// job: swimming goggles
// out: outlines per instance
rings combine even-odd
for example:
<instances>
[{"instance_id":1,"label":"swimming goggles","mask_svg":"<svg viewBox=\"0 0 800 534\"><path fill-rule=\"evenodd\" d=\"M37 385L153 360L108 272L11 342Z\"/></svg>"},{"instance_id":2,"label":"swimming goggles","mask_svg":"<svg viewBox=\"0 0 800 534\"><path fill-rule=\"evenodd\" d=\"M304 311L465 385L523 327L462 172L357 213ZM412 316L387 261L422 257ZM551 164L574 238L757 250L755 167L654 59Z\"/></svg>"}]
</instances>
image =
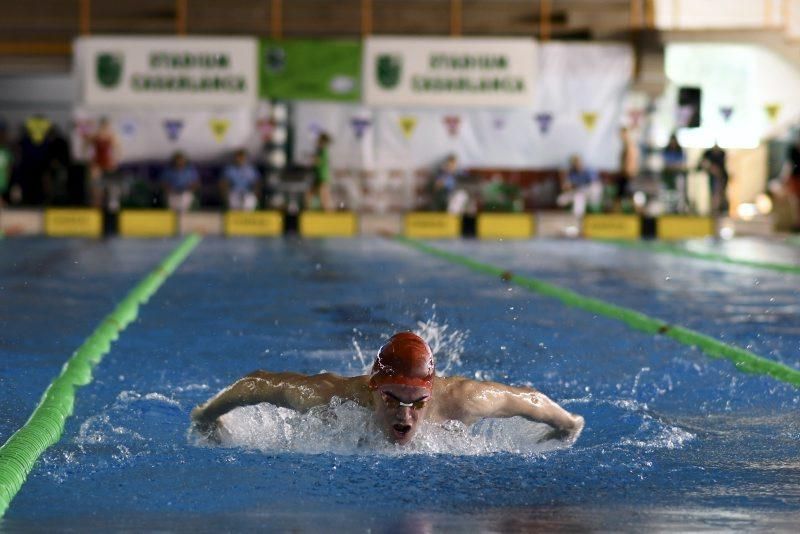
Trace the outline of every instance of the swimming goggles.
<instances>
[{"instance_id":1,"label":"swimming goggles","mask_svg":"<svg viewBox=\"0 0 800 534\"><path fill-rule=\"evenodd\" d=\"M416 411L423 409L430 398L427 397L410 402L406 402L402 401L390 393L381 391L381 396L387 408L391 410L395 410L401 407L409 407Z\"/></svg>"}]
</instances>

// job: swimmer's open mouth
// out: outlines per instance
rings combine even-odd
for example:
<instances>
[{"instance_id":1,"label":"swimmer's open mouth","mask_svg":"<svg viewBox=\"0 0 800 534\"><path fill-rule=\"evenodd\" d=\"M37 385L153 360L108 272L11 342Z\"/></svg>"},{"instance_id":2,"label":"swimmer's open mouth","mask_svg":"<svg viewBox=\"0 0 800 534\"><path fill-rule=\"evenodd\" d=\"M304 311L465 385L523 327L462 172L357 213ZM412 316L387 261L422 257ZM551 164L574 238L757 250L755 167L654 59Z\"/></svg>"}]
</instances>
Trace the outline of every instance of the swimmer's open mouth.
<instances>
[{"instance_id":1,"label":"swimmer's open mouth","mask_svg":"<svg viewBox=\"0 0 800 534\"><path fill-rule=\"evenodd\" d=\"M404 437L411 429L411 425L398 424L394 424L393 428L395 435L400 438Z\"/></svg>"}]
</instances>

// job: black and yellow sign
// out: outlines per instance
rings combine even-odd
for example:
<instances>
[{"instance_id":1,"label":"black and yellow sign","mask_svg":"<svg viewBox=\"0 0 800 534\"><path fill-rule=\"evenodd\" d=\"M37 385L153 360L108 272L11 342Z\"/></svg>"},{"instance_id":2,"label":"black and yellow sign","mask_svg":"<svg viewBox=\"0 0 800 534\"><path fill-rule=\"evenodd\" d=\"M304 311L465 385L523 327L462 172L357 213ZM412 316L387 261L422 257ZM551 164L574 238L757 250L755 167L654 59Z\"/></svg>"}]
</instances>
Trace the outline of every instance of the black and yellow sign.
<instances>
[{"instance_id":1,"label":"black and yellow sign","mask_svg":"<svg viewBox=\"0 0 800 534\"><path fill-rule=\"evenodd\" d=\"M357 234L357 219L355 214L351 212L319 212L308 211L301 213L299 227L301 236L306 237L351 237Z\"/></svg>"},{"instance_id":2,"label":"black and yellow sign","mask_svg":"<svg viewBox=\"0 0 800 534\"><path fill-rule=\"evenodd\" d=\"M583 236L590 239L639 239L641 236L641 218L637 215L613 214L588 214L584 217L583 224Z\"/></svg>"},{"instance_id":3,"label":"black and yellow sign","mask_svg":"<svg viewBox=\"0 0 800 534\"><path fill-rule=\"evenodd\" d=\"M135 210L123 210L119 216L119 234L126 237L168 237L176 234L177 226L176 215L173 211L167 210L158 210L139 209Z\"/></svg>"},{"instance_id":4,"label":"black and yellow sign","mask_svg":"<svg viewBox=\"0 0 800 534\"><path fill-rule=\"evenodd\" d=\"M715 220L710 217L679 215L665 215L658 217L656 225L656 234L658 239L670 240L674 240L696 238L711 236L716 233L716 227Z\"/></svg>"},{"instance_id":5,"label":"black and yellow sign","mask_svg":"<svg viewBox=\"0 0 800 534\"><path fill-rule=\"evenodd\" d=\"M45 212L45 231L46 235L56 237L101 237L103 228L103 218L100 210L89 208L76 208L74 209L47 209Z\"/></svg>"},{"instance_id":6,"label":"black and yellow sign","mask_svg":"<svg viewBox=\"0 0 800 534\"><path fill-rule=\"evenodd\" d=\"M518 213L485 213L479 215L477 221L477 236L482 239L526 239L533 236L535 227L533 216L528 214Z\"/></svg>"},{"instance_id":7,"label":"black and yellow sign","mask_svg":"<svg viewBox=\"0 0 800 534\"><path fill-rule=\"evenodd\" d=\"M406 237L415 238L431 239L446 238L455 238L460 237L462 220L460 216L448 213L434 212L412 212L405 215L404 229Z\"/></svg>"},{"instance_id":8,"label":"black and yellow sign","mask_svg":"<svg viewBox=\"0 0 800 534\"><path fill-rule=\"evenodd\" d=\"M283 234L284 226L283 216L280 212L274 211L259 211L255 212L239 211L230 211L225 214L225 234L229 236L245 236L268 237L279 236Z\"/></svg>"}]
</instances>

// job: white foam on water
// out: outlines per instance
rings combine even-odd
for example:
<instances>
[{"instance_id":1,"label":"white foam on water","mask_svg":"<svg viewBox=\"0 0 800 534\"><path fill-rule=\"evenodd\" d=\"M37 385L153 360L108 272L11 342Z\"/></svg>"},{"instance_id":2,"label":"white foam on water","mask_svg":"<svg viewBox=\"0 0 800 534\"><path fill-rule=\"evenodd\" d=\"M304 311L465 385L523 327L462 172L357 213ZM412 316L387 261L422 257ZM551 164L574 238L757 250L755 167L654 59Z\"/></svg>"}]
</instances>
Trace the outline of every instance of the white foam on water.
<instances>
[{"instance_id":1,"label":"white foam on water","mask_svg":"<svg viewBox=\"0 0 800 534\"><path fill-rule=\"evenodd\" d=\"M354 454L432 454L483 455L502 452L522 454L537 454L559 448L566 448L568 444L554 440L540 442L551 427L518 418L485 420L469 427L455 420L439 424L424 422L410 444L402 446L391 443L383 434L369 410L349 401L343 402L335 398L330 405L316 408L304 414L265 403L236 409L221 417L222 427L218 435L221 447L238 447L270 453L280 452ZM197 445L210 445L204 438L195 434L191 437Z\"/></svg>"}]
</instances>

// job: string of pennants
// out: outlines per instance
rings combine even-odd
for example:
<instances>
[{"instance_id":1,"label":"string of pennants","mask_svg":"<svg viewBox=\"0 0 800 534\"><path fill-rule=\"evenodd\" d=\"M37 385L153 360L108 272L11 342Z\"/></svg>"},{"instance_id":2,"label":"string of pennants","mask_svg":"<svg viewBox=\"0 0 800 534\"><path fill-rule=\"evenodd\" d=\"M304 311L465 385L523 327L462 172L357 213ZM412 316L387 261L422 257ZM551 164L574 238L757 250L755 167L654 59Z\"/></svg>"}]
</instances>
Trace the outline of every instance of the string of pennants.
<instances>
[{"instance_id":1,"label":"string of pennants","mask_svg":"<svg viewBox=\"0 0 800 534\"><path fill-rule=\"evenodd\" d=\"M458 115L444 115L441 121L444 129L449 137L454 138L458 137L463 121L462 117ZM403 115L398 118L398 125L405 139L410 140L413 136L419 121L415 115ZM537 124L539 132L543 135L548 135L554 120L554 114L549 112L540 112L532 115L532 119ZM364 137L365 132L372 126L372 122L369 118L353 117L350 122L355 139L360 140ZM580 119L587 132L591 132L595 129L600 113L593 111L585 111L580 113ZM500 131L505 128L506 122L505 117L496 117L491 121L494 129ZM322 129L318 124L312 123L309 127L309 131L314 134L319 133Z\"/></svg>"},{"instance_id":2,"label":"string of pennants","mask_svg":"<svg viewBox=\"0 0 800 534\"><path fill-rule=\"evenodd\" d=\"M226 118L212 118L207 121L209 130L216 143L224 143L231 125L231 120ZM161 122L166 140L172 142L178 142L184 130L185 120L176 118L174 119L165 119ZM33 117L26 120L26 127L31 137L38 145L44 137L44 133L48 130L51 124L49 120ZM137 123L134 119L120 119L117 124L118 131L124 137L135 137L139 129ZM75 121L75 129L82 136L88 135L95 130L97 125L95 120L87 119L80 119ZM257 121L257 129L261 134L263 138L267 138L271 132L271 127L265 132L261 121Z\"/></svg>"}]
</instances>

